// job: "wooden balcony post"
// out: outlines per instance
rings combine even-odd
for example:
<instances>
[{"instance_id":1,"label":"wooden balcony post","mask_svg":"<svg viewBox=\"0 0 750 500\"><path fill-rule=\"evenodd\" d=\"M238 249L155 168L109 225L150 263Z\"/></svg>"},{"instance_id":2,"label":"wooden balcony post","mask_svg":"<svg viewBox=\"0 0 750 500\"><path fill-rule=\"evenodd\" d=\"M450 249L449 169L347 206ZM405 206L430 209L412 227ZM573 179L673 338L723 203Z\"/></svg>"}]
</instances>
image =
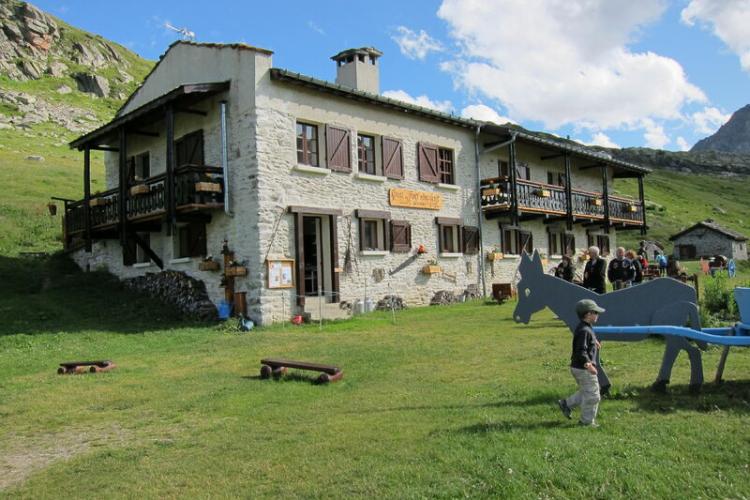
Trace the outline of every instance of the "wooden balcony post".
<instances>
[{"instance_id":1,"label":"wooden balcony post","mask_svg":"<svg viewBox=\"0 0 750 500\"><path fill-rule=\"evenodd\" d=\"M88 145L84 149L84 215L85 241L85 251L90 253L92 250L91 225L91 212L90 201L91 197L90 170L90 149Z\"/></svg>"},{"instance_id":2,"label":"wooden balcony post","mask_svg":"<svg viewBox=\"0 0 750 500\"><path fill-rule=\"evenodd\" d=\"M519 220L517 177L516 166L516 153L515 142L511 142L508 146L509 164L509 175L511 202L511 223L514 227L518 226Z\"/></svg>"},{"instance_id":3,"label":"wooden balcony post","mask_svg":"<svg viewBox=\"0 0 750 500\"><path fill-rule=\"evenodd\" d=\"M641 234L644 235L646 234L646 212L644 192L643 178L644 176L642 174L638 176L639 200L640 200L642 215L642 221Z\"/></svg>"},{"instance_id":4,"label":"wooden balcony post","mask_svg":"<svg viewBox=\"0 0 750 500\"><path fill-rule=\"evenodd\" d=\"M602 187L603 196L604 214L604 232L608 234L610 229L610 209L609 204L608 181L608 168L606 165L602 165L601 169L603 186Z\"/></svg>"},{"instance_id":5,"label":"wooden balcony post","mask_svg":"<svg viewBox=\"0 0 750 500\"><path fill-rule=\"evenodd\" d=\"M572 191L571 164L570 155L566 152L564 156L565 174L565 189L566 211L566 224L569 231L573 230L573 214Z\"/></svg>"},{"instance_id":6,"label":"wooden balcony post","mask_svg":"<svg viewBox=\"0 0 750 500\"><path fill-rule=\"evenodd\" d=\"M127 178L127 137L125 127L119 128L119 171L118 210L119 212L118 217L120 240L124 265L129 265L131 261L127 238L128 240L127 229L127 197L128 193Z\"/></svg>"},{"instance_id":7,"label":"wooden balcony post","mask_svg":"<svg viewBox=\"0 0 750 500\"><path fill-rule=\"evenodd\" d=\"M175 187L174 166L175 158L174 135L174 111L171 105L166 108L166 183L165 188L166 200L167 236L171 236L173 232L175 223Z\"/></svg>"}]
</instances>

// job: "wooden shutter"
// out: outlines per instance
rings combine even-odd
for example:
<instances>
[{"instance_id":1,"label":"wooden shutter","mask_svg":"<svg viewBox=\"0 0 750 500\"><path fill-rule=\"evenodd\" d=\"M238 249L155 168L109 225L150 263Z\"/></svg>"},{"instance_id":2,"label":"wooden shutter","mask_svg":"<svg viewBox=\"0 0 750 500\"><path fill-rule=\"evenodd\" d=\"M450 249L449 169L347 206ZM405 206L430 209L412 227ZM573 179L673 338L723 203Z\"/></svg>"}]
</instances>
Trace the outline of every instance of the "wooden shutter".
<instances>
[{"instance_id":1,"label":"wooden shutter","mask_svg":"<svg viewBox=\"0 0 750 500\"><path fill-rule=\"evenodd\" d=\"M328 168L335 171L348 172L352 171L351 162L350 131L342 128L335 127L330 125L326 125L326 148Z\"/></svg>"},{"instance_id":2,"label":"wooden shutter","mask_svg":"<svg viewBox=\"0 0 750 500\"><path fill-rule=\"evenodd\" d=\"M513 254L513 250L512 245L513 237L514 235L512 230L505 229L502 233L503 252L507 254Z\"/></svg>"},{"instance_id":3,"label":"wooden shutter","mask_svg":"<svg viewBox=\"0 0 750 500\"><path fill-rule=\"evenodd\" d=\"M575 236L571 234L565 234L563 238L564 238L564 244L561 253L571 255L575 255Z\"/></svg>"},{"instance_id":4,"label":"wooden shutter","mask_svg":"<svg viewBox=\"0 0 750 500\"><path fill-rule=\"evenodd\" d=\"M399 140L387 137L382 137L382 151L383 171L385 176L394 179L403 179L403 165L402 142Z\"/></svg>"},{"instance_id":5,"label":"wooden shutter","mask_svg":"<svg viewBox=\"0 0 750 500\"><path fill-rule=\"evenodd\" d=\"M129 157L127 161L128 174L127 176L129 183L131 183L135 181L136 166L136 162L135 157Z\"/></svg>"},{"instance_id":6,"label":"wooden shutter","mask_svg":"<svg viewBox=\"0 0 750 500\"><path fill-rule=\"evenodd\" d=\"M188 226L188 257L198 257L207 255L206 234L206 227L205 223L190 223Z\"/></svg>"},{"instance_id":7,"label":"wooden shutter","mask_svg":"<svg viewBox=\"0 0 750 500\"><path fill-rule=\"evenodd\" d=\"M409 252L411 248L411 227L409 222L405 221L395 221L391 221L391 251L395 253L402 253Z\"/></svg>"},{"instance_id":8,"label":"wooden shutter","mask_svg":"<svg viewBox=\"0 0 750 500\"><path fill-rule=\"evenodd\" d=\"M518 245L517 252L520 256L525 249L528 254L533 253L533 240L531 232L517 231Z\"/></svg>"},{"instance_id":9,"label":"wooden shutter","mask_svg":"<svg viewBox=\"0 0 750 500\"><path fill-rule=\"evenodd\" d=\"M439 183L440 178L438 168L438 148L435 146L423 143L418 143L418 164L419 180L434 183Z\"/></svg>"},{"instance_id":10,"label":"wooden shutter","mask_svg":"<svg viewBox=\"0 0 750 500\"><path fill-rule=\"evenodd\" d=\"M463 226L463 252L470 255L477 254L479 250L479 228L470 226Z\"/></svg>"},{"instance_id":11,"label":"wooden shutter","mask_svg":"<svg viewBox=\"0 0 750 500\"><path fill-rule=\"evenodd\" d=\"M516 173L517 179L524 180L530 180L530 168L527 164L518 162L516 165Z\"/></svg>"},{"instance_id":12,"label":"wooden shutter","mask_svg":"<svg viewBox=\"0 0 750 500\"><path fill-rule=\"evenodd\" d=\"M175 146L176 166L191 165L204 165L204 152L203 131L201 129L184 136L175 142Z\"/></svg>"}]
</instances>

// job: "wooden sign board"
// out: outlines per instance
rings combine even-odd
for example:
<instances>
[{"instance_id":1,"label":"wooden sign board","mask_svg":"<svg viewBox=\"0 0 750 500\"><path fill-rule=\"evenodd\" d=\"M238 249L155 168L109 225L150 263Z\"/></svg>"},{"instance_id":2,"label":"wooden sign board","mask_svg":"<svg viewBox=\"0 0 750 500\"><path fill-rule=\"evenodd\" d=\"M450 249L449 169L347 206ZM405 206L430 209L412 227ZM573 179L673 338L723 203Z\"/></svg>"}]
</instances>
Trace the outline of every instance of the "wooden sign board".
<instances>
[{"instance_id":1,"label":"wooden sign board","mask_svg":"<svg viewBox=\"0 0 750 500\"><path fill-rule=\"evenodd\" d=\"M441 193L418 191L395 188L389 189L389 202L391 206L395 206L413 208L419 208L435 210L441 210L443 203L443 199Z\"/></svg>"},{"instance_id":2,"label":"wooden sign board","mask_svg":"<svg viewBox=\"0 0 750 500\"><path fill-rule=\"evenodd\" d=\"M267 265L267 280L269 289L292 288L295 286L294 281L294 259L270 259L266 261Z\"/></svg>"}]
</instances>

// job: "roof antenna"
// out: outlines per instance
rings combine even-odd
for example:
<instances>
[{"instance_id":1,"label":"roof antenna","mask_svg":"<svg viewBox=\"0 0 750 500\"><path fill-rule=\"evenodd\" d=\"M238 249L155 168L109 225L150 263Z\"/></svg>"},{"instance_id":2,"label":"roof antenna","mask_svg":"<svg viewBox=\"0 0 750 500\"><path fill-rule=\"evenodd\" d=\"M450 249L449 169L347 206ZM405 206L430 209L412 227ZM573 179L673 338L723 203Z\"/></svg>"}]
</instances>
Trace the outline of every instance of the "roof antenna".
<instances>
[{"instance_id":1,"label":"roof antenna","mask_svg":"<svg viewBox=\"0 0 750 500\"><path fill-rule=\"evenodd\" d=\"M181 34L182 40L189 41L195 41L195 33L187 29L187 27L179 28L174 27L169 22L165 22L164 26L169 29Z\"/></svg>"}]
</instances>

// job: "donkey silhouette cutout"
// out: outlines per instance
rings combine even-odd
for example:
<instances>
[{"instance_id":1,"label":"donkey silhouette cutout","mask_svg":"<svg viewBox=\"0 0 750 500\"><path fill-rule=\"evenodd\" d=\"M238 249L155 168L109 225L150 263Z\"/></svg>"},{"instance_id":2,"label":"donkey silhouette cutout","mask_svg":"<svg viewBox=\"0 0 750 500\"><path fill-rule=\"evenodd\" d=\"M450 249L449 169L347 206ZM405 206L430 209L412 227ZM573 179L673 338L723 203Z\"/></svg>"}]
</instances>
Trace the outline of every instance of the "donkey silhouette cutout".
<instances>
[{"instance_id":1,"label":"donkey silhouette cutout","mask_svg":"<svg viewBox=\"0 0 750 500\"><path fill-rule=\"evenodd\" d=\"M598 326L631 326L654 325L688 326L700 331L700 322L695 289L672 278L659 278L642 284L601 295L580 286L544 273L540 256L536 250L532 257L524 252L519 267L521 278L517 286L518 303L513 314L515 322L528 324L533 314L547 307L553 311L573 333L579 322L574 306L581 299L592 299L607 311L600 315ZM666 346L659 374L652 387L656 390L664 391L669 383L672 368L681 350L687 351L691 367L690 386L691 391L699 391L703 381L703 373L701 351L684 338L670 335L665 337ZM600 340L635 341L647 338L647 334L639 335L604 333L596 335ZM605 371L598 365L600 387L609 387L610 383ZM697 343L704 349L705 343Z\"/></svg>"}]
</instances>

